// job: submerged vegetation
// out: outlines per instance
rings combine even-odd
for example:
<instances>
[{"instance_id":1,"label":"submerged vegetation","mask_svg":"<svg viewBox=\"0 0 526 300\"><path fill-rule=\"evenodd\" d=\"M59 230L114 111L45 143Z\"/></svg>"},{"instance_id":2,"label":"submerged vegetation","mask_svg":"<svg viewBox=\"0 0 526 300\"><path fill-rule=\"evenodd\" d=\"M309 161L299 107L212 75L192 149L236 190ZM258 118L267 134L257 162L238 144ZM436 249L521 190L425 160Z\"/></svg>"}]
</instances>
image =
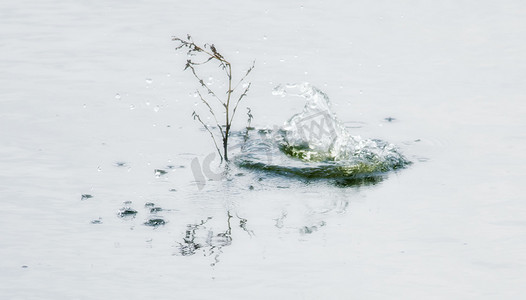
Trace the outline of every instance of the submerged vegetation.
<instances>
[{"instance_id":1,"label":"submerged vegetation","mask_svg":"<svg viewBox=\"0 0 526 300\"><path fill-rule=\"evenodd\" d=\"M206 131L210 134L221 160L228 161L228 145L231 128L238 106L242 99L246 97L251 85L250 82L245 85L245 80L254 68L255 62L249 67L244 75L235 83L231 63L221 54L213 44L204 44L202 47L195 43L189 34L185 40L174 36L172 40L178 43L176 50L187 50L187 60L184 70L190 70L199 83L200 87L196 90L196 94L206 106L210 115L215 123L214 127L207 124L195 110L193 114L194 119L200 122ZM221 93L212 89L210 84L205 82L202 75L198 73L197 69L211 62L219 63L219 68L224 71L228 84L223 98ZM218 117L220 111L223 111L224 117L222 123ZM220 136L222 143L222 152L217 141ZM238 87L242 87L242 91L238 92ZM200 89L207 93L203 94Z\"/></svg>"}]
</instances>

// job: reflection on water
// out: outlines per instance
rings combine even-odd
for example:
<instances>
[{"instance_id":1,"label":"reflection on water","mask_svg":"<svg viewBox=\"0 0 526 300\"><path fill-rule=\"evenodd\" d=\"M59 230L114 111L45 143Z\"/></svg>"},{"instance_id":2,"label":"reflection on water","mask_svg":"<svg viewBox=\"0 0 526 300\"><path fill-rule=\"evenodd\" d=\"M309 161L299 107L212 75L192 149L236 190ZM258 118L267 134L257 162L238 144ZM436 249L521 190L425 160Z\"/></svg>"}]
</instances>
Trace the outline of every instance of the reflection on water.
<instances>
[{"instance_id":1,"label":"reflection on water","mask_svg":"<svg viewBox=\"0 0 526 300\"><path fill-rule=\"evenodd\" d=\"M207 227L207 223L213 218L209 217L196 224L188 224L186 228L185 235L181 242L177 242L177 250L173 255L190 256L200 252L205 256L213 256L214 262L210 264L213 266L219 262L219 256L223 253L222 248L231 245L232 241L232 227L233 217L229 210L228 212L227 210L225 231L214 232L211 228ZM251 236L254 235L252 231L247 229L247 220L242 218L236 217L240 227Z\"/></svg>"}]
</instances>

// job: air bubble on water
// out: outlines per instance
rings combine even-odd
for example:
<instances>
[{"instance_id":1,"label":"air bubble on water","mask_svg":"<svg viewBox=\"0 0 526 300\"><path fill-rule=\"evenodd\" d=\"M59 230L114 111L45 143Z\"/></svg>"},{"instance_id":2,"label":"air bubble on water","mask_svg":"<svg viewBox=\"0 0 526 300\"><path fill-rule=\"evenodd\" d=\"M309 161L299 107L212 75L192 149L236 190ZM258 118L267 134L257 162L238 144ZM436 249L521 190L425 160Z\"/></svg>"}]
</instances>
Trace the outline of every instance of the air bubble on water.
<instances>
[{"instance_id":1,"label":"air bubble on water","mask_svg":"<svg viewBox=\"0 0 526 300\"><path fill-rule=\"evenodd\" d=\"M130 110L134 110L135 109L135 105L131 104L130 106Z\"/></svg>"},{"instance_id":2,"label":"air bubble on water","mask_svg":"<svg viewBox=\"0 0 526 300\"><path fill-rule=\"evenodd\" d=\"M150 78L147 78L146 81L147 84L150 84L154 81Z\"/></svg>"},{"instance_id":3,"label":"air bubble on water","mask_svg":"<svg viewBox=\"0 0 526 300\"><path fill-rule=\"evenodd\" d=\"M121 96L118 92L115 96L116 101L117 100L120 100L121 98Z\"/></svg>"}]
</instances>

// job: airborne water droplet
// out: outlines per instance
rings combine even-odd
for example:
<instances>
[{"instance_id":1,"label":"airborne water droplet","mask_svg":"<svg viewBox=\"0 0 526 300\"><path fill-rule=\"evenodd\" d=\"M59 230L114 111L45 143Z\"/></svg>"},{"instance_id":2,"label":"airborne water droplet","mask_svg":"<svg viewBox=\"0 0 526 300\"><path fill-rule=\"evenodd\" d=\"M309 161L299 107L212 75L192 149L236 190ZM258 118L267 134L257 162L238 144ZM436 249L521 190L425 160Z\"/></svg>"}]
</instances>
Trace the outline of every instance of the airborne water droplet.
<instances>
[{"instance_id":1,"label":"airborne water droplet","mask_svg":"<svg viewBox=\"0 0 526 300\"><path fill-rule=\"evenodd\" d=\"M130 106L130 110L134 110L135 109L135 105L131 104Z\"/></svg>"},{"instance_id":2,"label":"airborne water droplet","mask_svg":"<svg viewBox=\"0 0 526 300\"><path fill-rule=\"evenodd\" d=\"M158 112L160 109L161 108L157 105L154 109L155 112Z\"/></svg>"},{"instance_id":3,"label":"airborne water droplet","mask_svg":"<svg viewBox=\"0 0 526 300\"><path fill-rule=\"evenodd\" d=\"M146 81L147 84L150 84L154 81L150 78L147 78Z\"/></svg>"},{"instance_id":4,"label":"airborne water droplet","mask_svg":"<svg viewBox=\"0 0 526 300\"><path fill-rule=\"evenodd\" d=\"M121 96L118 92L115 96L115 99L120 100L121 98Z\"/></svg>"}]
</instances>

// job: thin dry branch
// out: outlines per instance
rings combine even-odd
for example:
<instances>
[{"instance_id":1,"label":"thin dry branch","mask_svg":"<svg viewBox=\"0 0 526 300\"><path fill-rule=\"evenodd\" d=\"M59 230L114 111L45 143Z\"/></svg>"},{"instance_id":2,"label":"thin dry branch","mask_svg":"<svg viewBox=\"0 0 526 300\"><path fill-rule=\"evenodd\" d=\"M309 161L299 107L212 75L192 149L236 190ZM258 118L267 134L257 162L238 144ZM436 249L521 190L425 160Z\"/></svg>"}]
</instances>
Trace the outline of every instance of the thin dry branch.
<instances>
[{"instance_id":1,"label":"thin dry branch","mask_svg":"<svg viewBox=\"0 0 526 300\"><path fill-rule=\"evenodd\" d=\"M254 60L251 67L249 67L249 70L248 68L245 74L239 81L233 89L233 91L237 89L237 88L246 78L252 71L255 67L255 60Z\"/></svg>"},{"instance_id":2,"label":"thin dry branch","mask_svg":"<svg viewBox=\"0 0 526 300\"><path fill-rule=\"evenodd\" d=\"M221 128L221 126L218 121L216 116L212 108L209 104L203 97L199 91L200 90L196 90L197 93L202 101L208 108L210 113L213 117L217 127L222 137L223 138L224 138L224 134Z\"/></svg>"},{"instance_id":3,"label":"thin dry branch","mask_svg":"<svg viewBox=\"0 0 526 300\"><path fill-rule=\"evenodd\" d=\"M221 163L223 161L223 157L215 139L215 137L207 125L203 122L198 114L194 111L192 114L193 118L198 120L208 132L210 135L213 141L217 151L221 159Z\"/></svg>"},{"instance_id":4,"label":"thin dry branch","mask_svg":"<svg viewBox=\"0 0 526 300\"><path fill-rule=\"evenodd\" d=\"M247 94L251 86L251 83L248 83L248 84L244 91L240 96L237 101L234 107L230 121L230 123L232 123L234 116L236 112L238 106L242 99L247 96Z\"/></svg>"},{"instance_id":5,"label":"thin dry branch","mask_svg":"<svg viewBox=\"0 0 526 300\"><path fill-rule=\"evenodd\" d=\"M189 34L185 39L173 37L172 40L178 42L176 50L187 49L186 53L188 57L184 70L190 69L193 75L197 80L202 88L207 91L208 95L218 101L224 109L225 118L224 120L225 124L220 125L213 107L198 89L197 92L202 102L207 106L210 113L215 121L223 142L223 153L220 149L213 133L209 126L203 122L198 114L194 111L193 115L194 119L198 120L208 132L211 136L222 161L228 161L228 141L233 120L239 104L249 91L251 84L250 82L241 94L237 99L233 109L230 105L233 98L233 93L252 71L255 66L255 60L233 89L232 87L232 67L230 63L217 49L214 44L205 44L201 47L195 43ZM224 70L225 74L228 79L228 88L226 92L226 96L223 101L214 90L210 88L198 74L196 67L206 64L214 60L218 62L220 68ZM200 60L191 58L199 54L203 55L207 58Z\"/></svg>"}]
</instances>

